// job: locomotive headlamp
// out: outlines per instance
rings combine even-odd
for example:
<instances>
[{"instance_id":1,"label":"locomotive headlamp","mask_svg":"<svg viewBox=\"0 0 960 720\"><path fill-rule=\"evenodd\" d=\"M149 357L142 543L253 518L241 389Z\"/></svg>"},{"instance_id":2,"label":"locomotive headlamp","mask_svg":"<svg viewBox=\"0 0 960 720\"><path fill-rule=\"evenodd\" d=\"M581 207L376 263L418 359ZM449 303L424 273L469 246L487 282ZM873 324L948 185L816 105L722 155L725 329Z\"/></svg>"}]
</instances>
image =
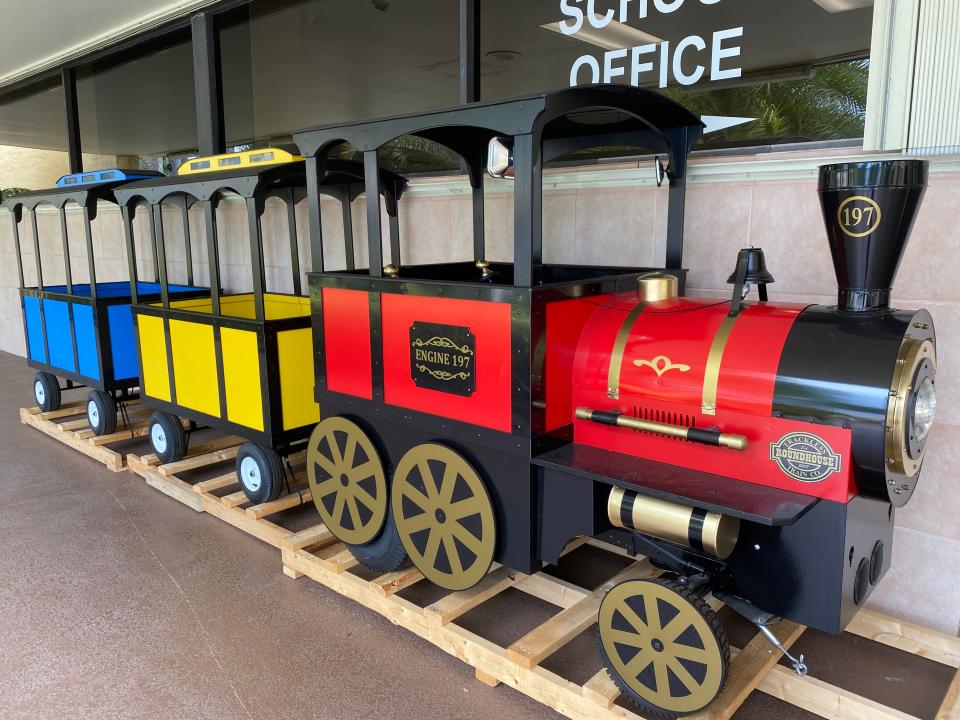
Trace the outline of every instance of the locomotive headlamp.
<instances>
[{"instance_id":1,"label":"locomotive headlamp","mask_svg":"<svg viewBox=\"0 0 960 720\"><path fill-rule=\"evenodd\" d=\"M934 384L930 376L925 376L921 382L919 389L914 391L913 410L910 426L911 435L921 442L925 440L934 421L936 406L936 396Z\"/></svg>"},{"instance_id":2,"label":"locomotive headlamp","mask_svg":"<svg viewBox=\"0 0 960 720\"><path fill-rule=\"evenodd\" d=\"M487 172L493 177L498 178L513 178L514 174L513 152L512 141L510 138L500 137L496 137L490 140L488 147Z\"/></svg>"}]
</instances>

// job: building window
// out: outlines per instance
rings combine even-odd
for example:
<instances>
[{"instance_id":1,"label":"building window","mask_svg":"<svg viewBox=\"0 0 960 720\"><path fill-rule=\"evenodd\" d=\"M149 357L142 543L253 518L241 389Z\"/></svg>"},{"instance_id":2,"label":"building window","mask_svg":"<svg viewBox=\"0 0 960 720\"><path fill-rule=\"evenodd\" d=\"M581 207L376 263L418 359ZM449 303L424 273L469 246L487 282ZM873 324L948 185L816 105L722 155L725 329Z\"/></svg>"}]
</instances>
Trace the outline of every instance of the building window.
<instances>
[{"instance_id":1,"label":"building window","mask_svg":"<svg viewBox=\"0 0 960 720\"><path fill-rule=\"evenodd\" d=\"M111 167L152 169L172 173L187 156L196 154L198 145L192 50L189 31L185 30L164 37L152 45L77 69L77 91L81 144L84 155L84 171Z\"/></svg>"},{"instance_id":2,"label":"building window","mask_svg":"<svg viewBox=\"0 0 960 720\"><path fill-rule=\"evenodd\" d=\"M59 177L69 172L64 96L59 80L0 100L0 191L4 198L24 190L51 188Z\"/></svg>"},{"instance_id":3,"label":"building window","mask_svg":"<svg viewBox=\"0 0 960 720\"><path fill-rule=\"evenodd\" d=\"M253 0L242 18L226 22L220 33L226 142L228 146L286 145L294 131L318 125L403 113L457 104L459 89L459 3L449 0L422 0L416 3L393 0L308 0L282 4Z\"/></svg>"},{"instance_id":4,"label":"building window","mask_svg":"<svg viewBox=\"0 0 960 720\"><path fill-rule=\"evenodd\" d=\"M493 99L594 82L611 82L661 90L699 114L752 118L747 122L704 136L698 148L837 140L859 140L863 137L873 9L871 0L584 0L533 0L519 4L510 0L487 0L483 3L481 86L483 99Z\"/></svg>"}]
</instances>

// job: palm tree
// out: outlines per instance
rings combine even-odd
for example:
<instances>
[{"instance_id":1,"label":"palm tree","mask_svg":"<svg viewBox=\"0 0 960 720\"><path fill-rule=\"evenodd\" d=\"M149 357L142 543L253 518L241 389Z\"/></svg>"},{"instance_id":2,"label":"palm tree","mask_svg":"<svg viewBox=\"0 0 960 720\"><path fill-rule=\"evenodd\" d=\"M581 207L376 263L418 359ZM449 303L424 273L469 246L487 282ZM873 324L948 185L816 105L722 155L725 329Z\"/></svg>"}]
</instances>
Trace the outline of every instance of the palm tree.
<instances>
[{"instance_id":1,"label":"palm tree","mask_svg":"<svg viewBox=\"0 0 960 720\"><path fill-rule=\"evenodd\" d=\"M663 92L698 115L728 115L754 117L756 121L711 134L702 144L712 146L744 143L818 141L858 138L863 136L869 59L820 66L810 79L775 82L701 92L692 92L676 88L669 88Z\"/></svg>"}]
</instances>

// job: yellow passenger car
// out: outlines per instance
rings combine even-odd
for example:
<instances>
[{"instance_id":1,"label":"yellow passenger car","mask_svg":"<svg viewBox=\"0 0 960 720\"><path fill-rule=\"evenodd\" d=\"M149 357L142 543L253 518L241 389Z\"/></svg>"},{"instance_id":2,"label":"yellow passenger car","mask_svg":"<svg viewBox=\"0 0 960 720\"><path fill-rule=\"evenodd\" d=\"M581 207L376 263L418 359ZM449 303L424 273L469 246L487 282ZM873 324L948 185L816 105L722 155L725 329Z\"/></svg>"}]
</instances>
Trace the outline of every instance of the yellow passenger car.
<instances>
[{"instance_id":1,"label":"yellow passenger car","mask_svg":"<svg viewBox=\"0 0 960 720\"><path fill-rule=\"evenodd\" d=\"M313 394L314 373L309 299L302 296L299 250L294 211L296 203L307 195L304 161L277 148L193 159L183 165L178 175L130 184L118 197L128 219L128 250L135 258L136 248L132 222L137 211L148 210L153 247L158 259L161 301L133 305L140 356L142 402L156 410L151 419L150 440L161 463L177 461L185 455L190 431L209 426L247 439L237 455L237 472L242 488L254 504L276 499L286 479L282 457L296 450L319 420L320 411ZM171 296L162 208L167 203L202 206L211 291L208 296L184 300ZM285 203L293 292L267 291L261 221L267 199L276 196ZM253 290L228 294L222 291L220 252L228 242L249 256ZM349 213L349 202L363 190L362 169L347 162L331 167L321 180L323 193L341 199L344 212ZM244 203L247 232L217 238L217 217L231 203ZM350 232L345 237L352 253Z\"/></svg>"}]
</instances>

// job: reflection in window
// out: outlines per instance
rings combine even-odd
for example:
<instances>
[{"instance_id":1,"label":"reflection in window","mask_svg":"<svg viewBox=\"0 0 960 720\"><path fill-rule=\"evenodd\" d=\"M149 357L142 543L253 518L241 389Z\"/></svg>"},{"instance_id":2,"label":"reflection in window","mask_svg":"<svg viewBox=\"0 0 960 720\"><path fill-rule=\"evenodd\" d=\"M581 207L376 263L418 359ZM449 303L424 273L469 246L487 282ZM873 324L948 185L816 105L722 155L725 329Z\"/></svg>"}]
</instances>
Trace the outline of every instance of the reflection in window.
<instances>
[{"instance_id":1,"label":"reflection in window","mask_svg":"<svg viewBox=\"0 0 960 720\"><path fill-rule=\"evenodd\" d=\"M250 3L248 15L225 24L220 33L226 139L228 146L244 144L248 147L285 146L294 131L319 125L404 113L457 104L459 93L459 3L448 0L419 0L415 3L384 0L297 0L285 3L257 0Z\"/></svg>"},{"instance_id":2,"label":"reflection in window","mask_svg":"<svg viewBox=\"0 0 960 720\"><path fill-rule=\"evenodd\" d=\"M839 4L817 0L681 0L672 3L622 2L618 0L560 3L555 0L484 0L482 7L481 91L484 100L534 93L570 86L572 70L582 84L593 80L592 67L614 82L661 90L700 114L757 118L751 122L705 137L701 146L711 147L862 138L873 8L870 2ZM724 38L721 50L739 49L738 55L723 58L714 69L714 49L719 35ZM592 3L597 19L594 26L583 15Z\"/></svg>"},{"instance_id":3,"label":"reflection in window","mask_svg":"<svg viewBox=\"0 0 960 720\"><path fill-rule=\"evenodd\" d=\"M21 93L0 102L0 186L2 197L6 198L24 191L53 187L57 179L69 171L64 98L61 86L58 82Z\"/></svg>"},{"instance_id":4,"label":"reflection in window","mask_svg":"<svg viewBox=\"0 0 960 720\"><path fill-rule=\"evenodd\" d=\"M90 170L114 167L151 169L171 173L188 154L197 154L197 128L192 49L188 30L162 38L162 45L149 47L133 58L127 56L77 69L77 92L82 150L85 154L84 169Z\"/></svg>"}]
</instances>

